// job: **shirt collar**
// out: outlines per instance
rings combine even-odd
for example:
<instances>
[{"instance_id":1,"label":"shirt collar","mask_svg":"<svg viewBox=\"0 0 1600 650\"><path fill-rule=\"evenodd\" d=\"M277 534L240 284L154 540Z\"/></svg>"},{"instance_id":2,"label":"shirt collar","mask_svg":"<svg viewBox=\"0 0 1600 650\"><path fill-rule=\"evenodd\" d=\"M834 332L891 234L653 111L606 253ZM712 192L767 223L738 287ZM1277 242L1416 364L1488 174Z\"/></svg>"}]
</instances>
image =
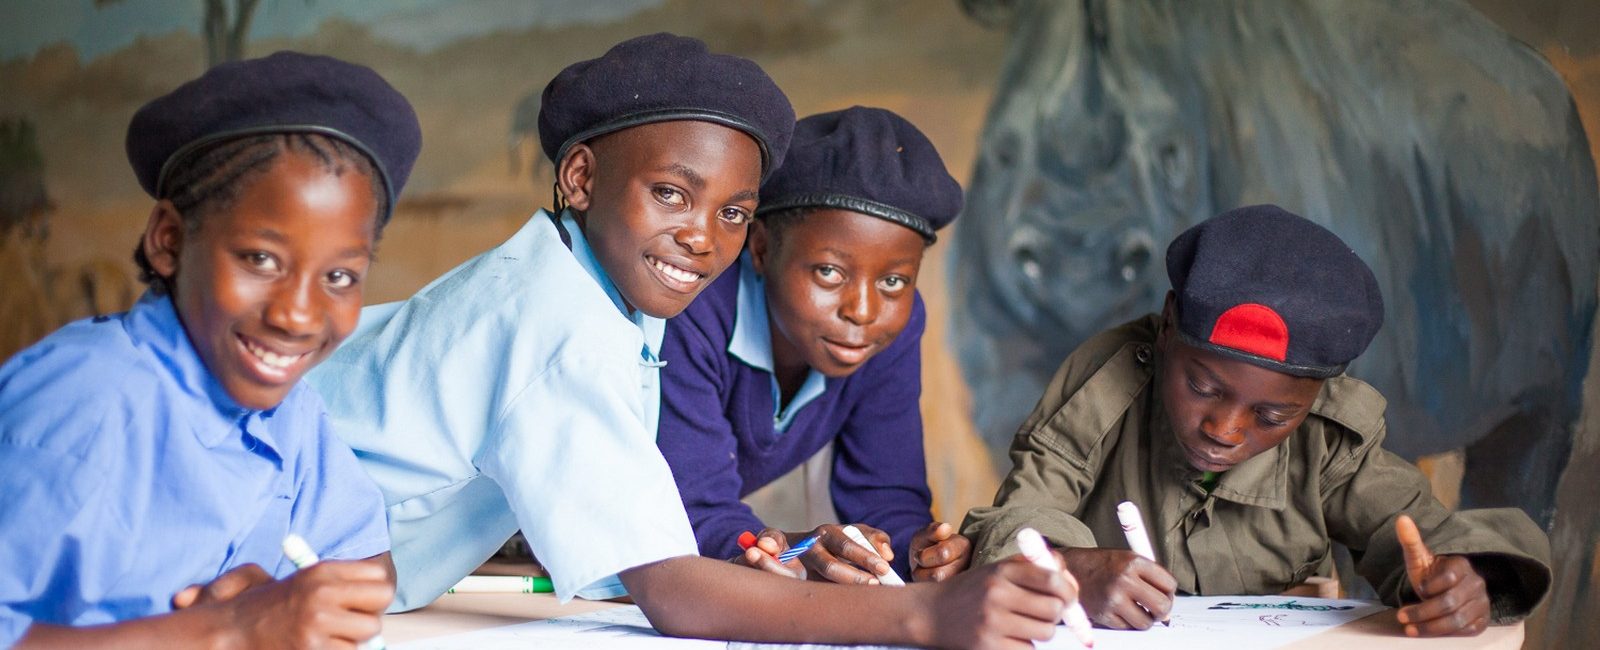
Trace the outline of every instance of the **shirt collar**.
<instances>
[{"instance_id":1,"label":"shirt collar","mask_svg":"<svg viewBox=\"0 0 1600 650\"><path fill-rule=\"evenodd\" d=\"M560 224L569 237L571 252L582 268L602 289L621 313L639 326L644 335L645 345L641 352L641 361L650 365L665 365L659 359L658 355L664 336L665 319L650 316L639 310L629 310L618 289L596 257L574 215L570 210L564 210L560 216Z\"/></svg>"},{"instance_id":2,"label":"shirt collar","mask_svg":"<svg viewBox=\"0 0 1600 650\"><path fill-rule=\"evenodd\" d=\"M734 326L727 351L747 365L773 374L773 364L770 327L763 279L754 269L749 253L745 252L739 259L739 279Z\"/></svg>"},{"instance_id":3,"label":"shirt collar","mask_svg":"<svg viewBox=\"0 0 1600 650\"><path fill-rule=\"evenodd\" d=\"M216 415L216 422L194 422L192 427L198 440L209 449L234 437L239 427L275 450L275 442L261 423L261 417L270 417L275 410L259 411L246 408L238 404L205 365L189 338L169 295L160 295L147 291L123 317L124 327L135 346L147 349L183 392L199 403L209 406L205 411Z\"/></svg>"},{"instance_id":4,"label":"shirt collar","mask_svg":"<svg viewBox=\"0 0 1600 650\"><path fill-rule=\"evenodd\" d=\"M734 328L726 350L745 364L768 374L770 378L775 432L781 433L785 431L804 407L823 394L826 388L826 377L814 369L809 370L806 379L785 408L781 408L782 396L773 368L774 364L771 343L771 331L763 277L755 271L750 256L748 252L741 255L739 262L739 279Z\"/></svg>"}]
</instances>

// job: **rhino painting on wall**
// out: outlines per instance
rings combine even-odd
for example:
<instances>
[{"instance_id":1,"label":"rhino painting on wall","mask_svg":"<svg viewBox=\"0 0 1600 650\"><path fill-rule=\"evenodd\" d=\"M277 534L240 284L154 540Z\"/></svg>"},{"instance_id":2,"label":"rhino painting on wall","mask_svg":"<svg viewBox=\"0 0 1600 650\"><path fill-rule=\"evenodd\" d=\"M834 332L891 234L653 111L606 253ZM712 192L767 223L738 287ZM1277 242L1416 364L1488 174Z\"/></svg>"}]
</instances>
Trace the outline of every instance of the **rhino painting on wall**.
<instances>
[{"instance_id":1,"label":"rhino painting on wall","mask_svg":"<svg viewBox=\"0 0 1600 650\"><path fill-rule=\"evenodd\" d=\"M954 342L973 393L975 421L999 459L1059 362L1089 335L1159 308L1167 288L1164 247L1175 235L1201 219L1239 205L1274 202L1338 232L1374 268L1384 292L1387 319L1377 339L1348 372L1375 385L1389 399L1387 446L1407 457L1466 448L1462 506L1517 505L1547 524L1568 449L1590 346L1600 234L1595 167L1566 86L1541 57L1464 4L1447 0L1206 1L1153 0L1002 2L967 1L971 16L1009 24L1011 43L954 243L951 282L955 305Z\"/></svg>"}]
</instances>

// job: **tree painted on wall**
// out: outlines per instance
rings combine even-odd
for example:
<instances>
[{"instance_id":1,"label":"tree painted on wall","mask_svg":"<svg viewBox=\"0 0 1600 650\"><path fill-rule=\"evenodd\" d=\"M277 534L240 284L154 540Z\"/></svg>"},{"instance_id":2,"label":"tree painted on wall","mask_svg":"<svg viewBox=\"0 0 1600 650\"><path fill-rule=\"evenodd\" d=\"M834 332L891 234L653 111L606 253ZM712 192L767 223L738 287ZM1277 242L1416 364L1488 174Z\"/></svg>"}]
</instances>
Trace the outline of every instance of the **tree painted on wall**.
<instances>
[{"instance_id":1,"label":"tree painted on wall","mask_svg":"<svg viewBox=\"0 0 1600 650\"><path fill-rule=\"evenodd\" d=\"M239 60L244 57L244 46L260 0L203 0L204 13L200 32L204 38L208 68L224 62ZM119 4L124 0L94 0L94 5L98 8Z\"/></svg>"}]
</instances>

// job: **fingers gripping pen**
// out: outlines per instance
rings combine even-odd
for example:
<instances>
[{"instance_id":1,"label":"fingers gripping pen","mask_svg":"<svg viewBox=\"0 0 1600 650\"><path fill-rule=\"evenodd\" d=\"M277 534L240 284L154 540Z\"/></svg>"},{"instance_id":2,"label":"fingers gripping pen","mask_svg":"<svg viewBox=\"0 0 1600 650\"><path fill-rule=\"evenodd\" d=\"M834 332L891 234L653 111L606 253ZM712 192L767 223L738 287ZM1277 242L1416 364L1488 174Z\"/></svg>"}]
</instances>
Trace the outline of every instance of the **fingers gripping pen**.
<instances>
[{"instance_id":1,"label":"fingers gripping pen","mask_svg":"<svg viewBox=\"0 0 1600 650\"><path fill-rule=\"evenodd\" d=\"M321 559L304 539L298 535L290 533L284 540L282 545L285 556L299 569L306 569L318 563ZM380 634L374 636L357 646L358 650L386 650L386 645Z\"/></svg>"},{"instance_id":2,"label":"fingers gripping pen","mask_svg":"<svg viewBox=\"0 0 1600 650\"><path fill-rule=\"evenodd\" d=\"M1050 553L1042 536L1032 528L1023 528L1017 532L1016 539L1021 555L1040 568L1053 571L1063 571L1070 577L1070 570L1060 567L1056 557ZM1062 614L1062 620L1085 647L1093 648L1092 626L1079 600L1073 600ZM1075 577L1072 582L1076 584Z\"/></svg>"},{"instance_id":3,"label":"fingers gripping pen","mask_svg":"<svg viewBox=\"0 0 1600 650\"><path fill-rule=\"evenodd\" d=\"M1149 537L1142 520L1142 515L1137 505L1130 501L1124 501L1119 503L1116 509L1120 525L1131 550L1142 557L1152 562L1157 562ZM1170 626L1170 620L1162 619L1163 626Z\"/></svg>"}]
</instances>

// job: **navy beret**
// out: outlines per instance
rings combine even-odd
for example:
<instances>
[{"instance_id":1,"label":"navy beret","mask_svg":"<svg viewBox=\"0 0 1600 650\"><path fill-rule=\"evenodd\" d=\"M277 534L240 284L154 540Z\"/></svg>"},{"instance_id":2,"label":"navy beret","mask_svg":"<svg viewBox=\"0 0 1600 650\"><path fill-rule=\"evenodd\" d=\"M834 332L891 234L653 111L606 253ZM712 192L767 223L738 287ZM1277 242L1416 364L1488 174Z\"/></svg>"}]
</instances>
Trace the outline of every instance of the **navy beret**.
<instances>
[{"instance_id":1,"label":"navy beret","mask_svg":"<svg viewBox=\"0 0 1600 650\"><path fill-rule=\"evenodd\" d=\"M572 146L604 134L656 122L687 120L712 122L747 133L759 144L763 163L762 178L782 163L793 131L795 116L788 98L757 64L744 58L709 53L705 44L697 39L661 33L621 41L599 58L572 64L560 72L543 90L538 125L543 152L557 165Z\"/></svg>"},{"instance_id":2,"label":"navy beret","mask_svg":"<svg viewBox=\"0 0 1600 650\"><path fill-rule=\"evenodd\" d=\"M262 58L223 63L140 108L132 118L126 139L127 154L142 187L154 197L161 197L164 181L176 164L212 144L239 137L268 133L317 133L345 141L369 157L382 177L391 211L421 148L421 130L410 103L372 69L329 57L284 51ZM380 216L381 224L388 221L388 213Z\"/></svg>"},{"instance_id":3,"label":"navy beret","mask_svg":"<svg viewBox=\"0 0 1600 650\"><path fill-rule=\"evenodd\" d=\"M1188 344L1293 376L1325 378L1340 374L1372 341L1383 321L1383 301L1374 274L1347 244L1324 227L1272 205L1257 205L1228 210L1189 229L1175 239L1167 251L1167 269L1176 297L1177 326L1181 338Z\"/></svg>"},{"instance_id":4,"label":"navy beret","mask_svg":"<svg viewBox=\"0 0 1600 650\"><path fill-rule=\"evenodd\" d=\"M797 123L788 161L763 184L758 215L796 208L810 207L846 209L895 222L919 233L931 244L935 239L935 231L951 222L962 209L962 188L948 172L934 145L910 122L886 109L858 107L810 116Z\"/></svg>"}]
</instances>

